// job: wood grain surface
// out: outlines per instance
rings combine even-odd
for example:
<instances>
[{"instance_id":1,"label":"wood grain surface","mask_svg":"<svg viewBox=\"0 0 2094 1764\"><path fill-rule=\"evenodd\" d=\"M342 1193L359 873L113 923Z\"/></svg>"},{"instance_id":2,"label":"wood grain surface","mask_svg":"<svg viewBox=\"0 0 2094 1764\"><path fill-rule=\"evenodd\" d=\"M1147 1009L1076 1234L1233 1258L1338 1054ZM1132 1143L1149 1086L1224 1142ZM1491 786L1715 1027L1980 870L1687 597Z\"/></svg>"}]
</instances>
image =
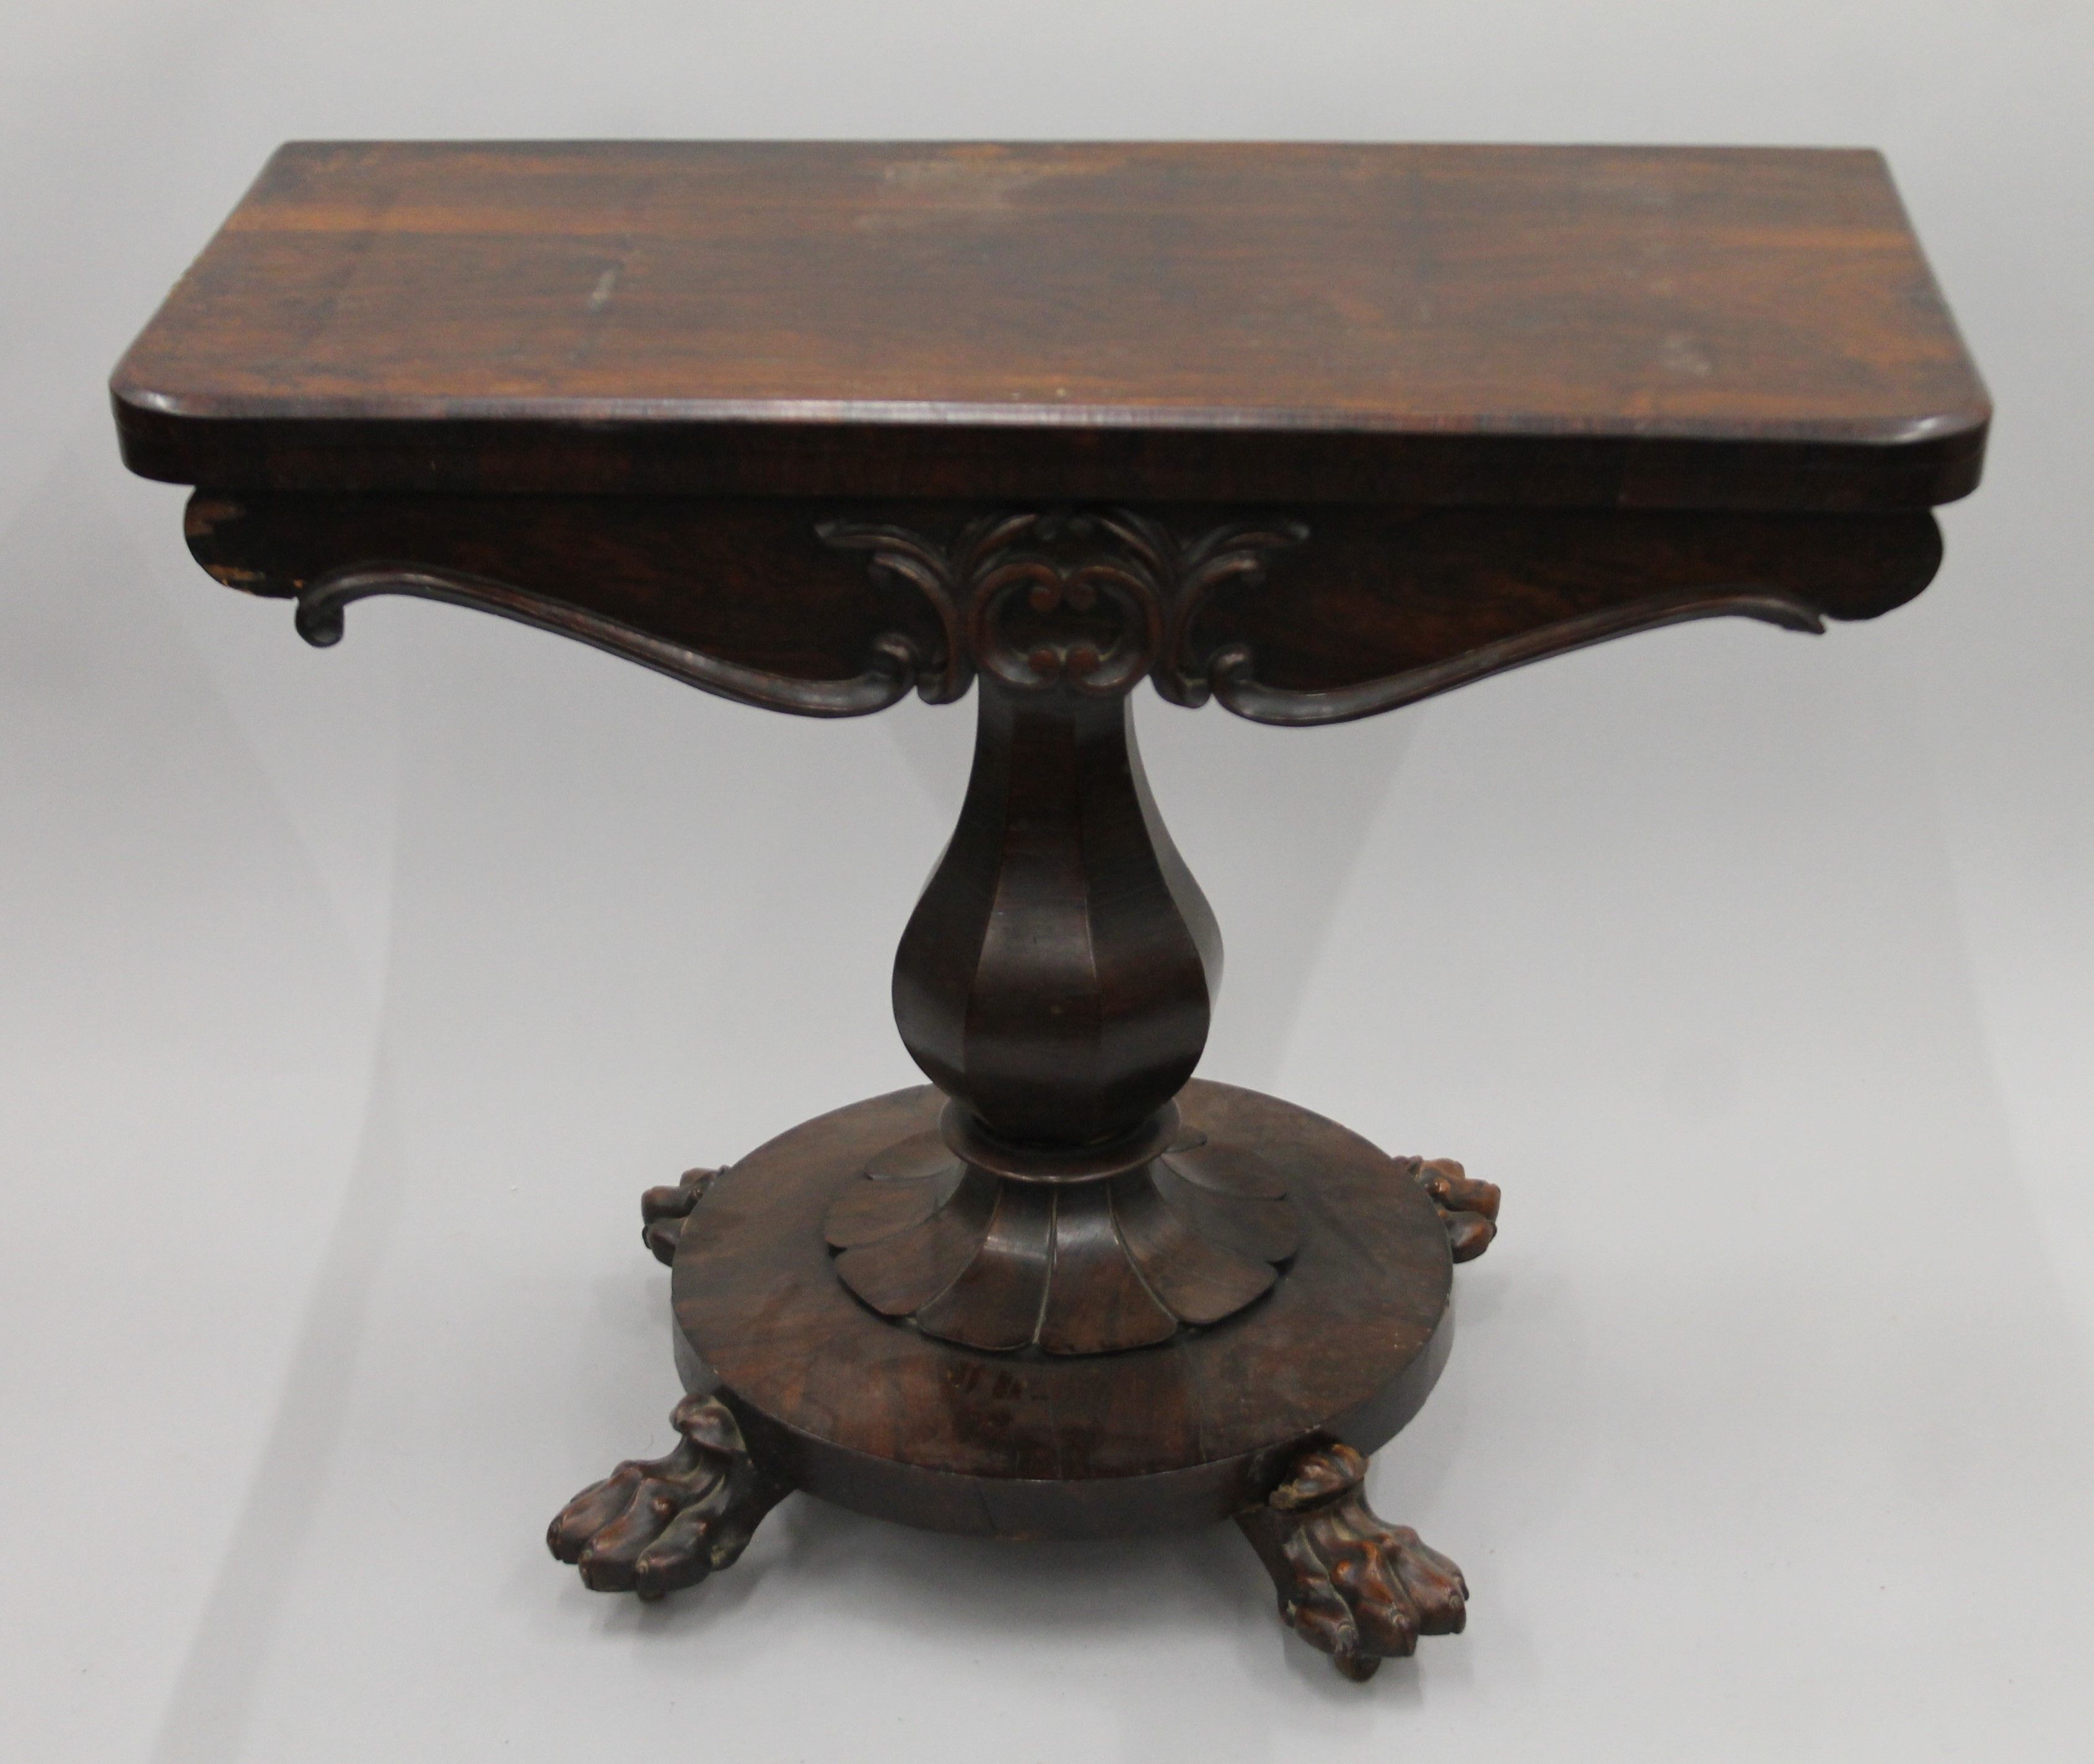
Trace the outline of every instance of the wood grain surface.
<instances>
[{"instance_id":1,"label":"wood grain surface","mask_svg":"<svg viewBox=\"0 0 2094 1764\"><path fill-rule=\"evenodd\" d=\"M112 385L128 461L146 475L219 486L1327 500L1624 506L1919 507L1975 484L1989 407L1878 155L1856 150L1441 146L298 142L281 149L117 370Z\"/></svg>"},{"instance_id":2,"label":"wood grain surface","mask_svg":"<svg viewBox=\"0 0 2094 1764\"><path fill-rule=\"evenodd\" d=\"M803 1489L862 1511L936 1529L1015 1537L1104 1536L1219 1521L1263 1498L1306 1440L1325 1436L1371 1452L1415 1414L1436 1379L1451 1340L1452 1266L1445 1226L1408 1166L1322 1117L1248 1090L1195 1080L1180 1096L1186 1121L1217 1146L1249 1147L1283 1176L1301 1226L1292 1267L1264 1300L1210 1329L1180 1332L1161 1346L1090 1358L981 1352L953 1345L887 1320L836 1280L821 1227L826 1209L882 1149L930 1132L945 1100L928 1086L861 1103L797 1127L721 1174L690 1212L680 1235L673 1290L687 1383L719 1388L762 1462Z\"/></svg>"}]
</instances>

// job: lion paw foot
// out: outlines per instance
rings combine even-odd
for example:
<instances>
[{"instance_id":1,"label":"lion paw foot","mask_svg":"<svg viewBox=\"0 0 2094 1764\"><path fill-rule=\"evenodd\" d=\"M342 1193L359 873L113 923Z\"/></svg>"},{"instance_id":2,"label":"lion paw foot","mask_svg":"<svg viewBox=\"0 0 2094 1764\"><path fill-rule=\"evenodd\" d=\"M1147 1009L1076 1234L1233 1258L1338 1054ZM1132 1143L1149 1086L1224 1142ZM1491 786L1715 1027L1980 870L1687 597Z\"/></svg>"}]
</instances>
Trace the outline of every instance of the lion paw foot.
<instances>
[{"instance_id":1,"label":"lion paw foot","mask_svg":"<svg viewBox=\"0 0 2094 1764\"><path fill-rule=\"evenodd\" d=\"M1384 1658L1410 1656L1422 1634L1459 1633L1465 1626L1467 1588L1458 1566L1422 1542L1415 1530L1385 1524L1367 1505L1362 1490L1366 1461L1356 1449L1341 1444L1306 1451L1263 1505L1238 1516L1238 1522L1275 1581L1283 1619L1309 1643L1329 1654L1340 1673L1358 1682L1371 1677Z\"/></svg>"},{"instance_id":2,"label":"lion paw foot","mask_svg":"<svg viewBox=\"0 0 2094 1764\"><path fill-rule=\"evenodd\" d=\"M1496 1184L1466 1177L1463 1166L1453 1159L1405 1159L1410 1172L1433 1201L1447 1232L1453 1261L1462 1263L1481 1255L1496 1236L1501 1192Z\"/></svg>"},{"instance_id":3,"label":"lion paw foot","mask_svg":"<svg viewBox=\"0 0 2094 1764\"><path fill-rule=\"evenodd\" d=\"M762 1519L791 1489L754 1465L732 1414L715 1398L693 1396L680 1403L671 1418L682 1439L673 1452L658 1459L628 1461L571 1501L548 1529L548 1545L555 1558L578 1566L585 1586L602 1592L631 1591L649 1601L697 1582L739 1558Z\"/></svg>"},{"instance_id":4,"label":"lion paw foot","mask_svg":"<svg viewBox=\"0 0 2094 1764\"><path fill-rule=\"evenodd\" d=\"M653 1187L644 1191L641 1200L643 1244L665 1265L673 1265L684 1223L720 1171L715 1168L697 1167L685 1171L676 1185Z\"/></svg>"}]
</instances>

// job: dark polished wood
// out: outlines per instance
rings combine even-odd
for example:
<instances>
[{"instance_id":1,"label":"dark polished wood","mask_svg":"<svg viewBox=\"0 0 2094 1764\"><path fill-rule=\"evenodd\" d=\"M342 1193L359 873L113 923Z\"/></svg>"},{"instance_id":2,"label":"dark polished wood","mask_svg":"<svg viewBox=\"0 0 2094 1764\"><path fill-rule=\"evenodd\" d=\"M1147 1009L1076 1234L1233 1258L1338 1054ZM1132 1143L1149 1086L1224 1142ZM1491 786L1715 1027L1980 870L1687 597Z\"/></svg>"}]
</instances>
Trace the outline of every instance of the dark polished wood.
<instances>
[{"instance_id":1,"label":"dark polished wood","mask_svg":"<svg viewBox=\"0 0 2094 1764\"><path fill-rule=\"evenodd\" d=\"M1881 615L1919 593L1939 567L1941 541L1932 515L1320 506L1309 521L1205 504L1095 511L1098 550L1155 607L1157 626L1097 607L1052 641L1126 639L1166 699L1190 706L1212 698L1250 719L1285 725L1344 721L1397 708L1506 669L1644 628L1732 615L1800 631ZM295 600L301 633L323 645L340 640L349 602L386 592L450 600L593 644L721 696L799 715L852 716L888 707L913 689L937 704L967 693L992 636L974 602L1033 549L1026 536L1058 514L934 502L839 505L777 500L202 491L193 497L185 524L193 554L217 580L251 593ZM1010 541L984 554L971 537L984 532Z\"/></svg>"},{"instance_id":2,"label":"dark polished wood","mask_svg":"<svg viewBox=\"0 0 2094 1764\"><path fill-rule=\"evenodd\" d=\"M113 387L127 459L146 475L218 486L897 496L1845 509L1930 506L1975 485L1990 411L1879 157L1866 151L1445 145L345 142L282 148L118 369Z\"/></svg>"},{"instance_id":3,"label":"dark polished wood","mask_svg":"<svg viewBox=\"0 0 2094 1764\"><path fill-rule=\"evenodd\" d=\"M1036 1346L1050 1353L1097 1353L1155 1345L1181 1327L1214 1325L1266 1294L1298 1249L1300 1229L1283 1175L1246 1147L1212 1147L1198 1132L1180 1132L1162 1155L1092 1180L1069 1180L1066 1158L1050 1176L1008 1180L967 1165L939 1132L885 1148L831 1203L823 1228L840 1280L880 1314L912 1319L924 1333L962 1345L1009 1351Z\"/></svg>"},{"instance_id":4,"label":"dark polished wood","mask_svg":"<svg viewBox=\"0 0 2094 1764\"><path fill-rule=\"evenodd\" d=\"M1885 613L1926 587L1942 557L1932 510L1977 484L1990 408L1878 156L1850 150L1227 145L326 143L282 149L118 367L111 387L124 458L141 473L190 484L189 546L220 583L289 602L308 641L339 641L354 602L402 594L488 611L594 645L743 704L832 719L977 694L976 759L956 830L901 941L893 997L903 1041L936 1086L854 1104L642 1197L643 1240L674 1271L682 1443L665 1458L628 1462L567 1504L547 1540L592 1586L654 1597L728 1564L793 1487L871 1514L978 1536L1090 1538L1236 1518L1273 1577L1285 1621L1353 1678L1466 1620L1468 1588L1454 1565L1366 1507L1364 1458L1415 1413L1445 1360L1453 1270L1494 1240L1500 1194L1453 1160L1395 1158L1288 1103L1194 1080L1222 972L1219 934L1147 790L1127 710L1133 689L1284 727L1345 722L1624 633L1726 615L1802 632Z\"/></svg>"},{"instance_id":5,"label":"dark polished wood","mask_svg":"<svg viewBox=\"0 0 2094 1764\"><path fill-rule=\"evenodd\" d=\"M758 1461L802 1488L858 1510L934 1529L1014 1538L1127 1535L1219 1521L1264 1497L1305 1440L1327 1436L1371 1453L1416 1412L1437 1377L1452 1338L1452 1255L1440 1214L1409 1167L1325 1119L1253 1092L1195 1080L1180 1095L1184 1123L1222 1169L1228 1155L1248 1154L1292 1199L1300 1238L1287 1275L1257 1303L1214 1328L1175 1332L1159 1345L1113 1353L1000 1353L958 1346L887 1320L837 1281L823 1227L836 1199L886 1153L932 1141L946 1099L928 1087L858 1104L799 1126L725 1170L680 1227L673 1289L687 1384L715 1393L736 1415Z\"/></svg>"},{"instance_id":6,"label":"dark polished wood","mask_svg":"<svg viewBox=\"0 0 2094 1764\"><path fill-rule=\"evenodd\" d=\"M1166 831L1143 775L1126 694L1010 686L992 676L982 680L974 767L958 826L902 936L893 980L895 1015L903 1042L925 1075L962 1106L972 1130L1010 1145L1072 1150L1126 1139L1150 1122L1189 1080L1204 1046L1222 971L1221 937L1211 910Z\"/></svg>"}]
</instances>

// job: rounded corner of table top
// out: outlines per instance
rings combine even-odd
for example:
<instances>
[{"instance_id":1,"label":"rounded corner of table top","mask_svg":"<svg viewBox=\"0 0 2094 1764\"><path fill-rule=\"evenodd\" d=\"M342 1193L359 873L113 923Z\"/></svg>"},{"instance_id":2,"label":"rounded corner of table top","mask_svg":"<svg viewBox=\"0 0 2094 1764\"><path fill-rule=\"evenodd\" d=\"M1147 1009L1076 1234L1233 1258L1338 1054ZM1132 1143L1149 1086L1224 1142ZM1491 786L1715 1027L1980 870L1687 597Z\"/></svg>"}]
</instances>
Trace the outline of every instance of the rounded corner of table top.
<instances>
[{"instance_id":1,"label":"rounded corner of table top","mask_svg":"<svg viewBox=\"0 0 2094 1764\"><path fill-rule=\"evenodd\" d=\"M133 371L128 354L111 376L107 388L122 463L132 473L154 480L194 485L205 482L210 473L198 454L203 426L211 420L207 410L198 408L198 401L154 389Z\"/></svg>"}]
</instances>

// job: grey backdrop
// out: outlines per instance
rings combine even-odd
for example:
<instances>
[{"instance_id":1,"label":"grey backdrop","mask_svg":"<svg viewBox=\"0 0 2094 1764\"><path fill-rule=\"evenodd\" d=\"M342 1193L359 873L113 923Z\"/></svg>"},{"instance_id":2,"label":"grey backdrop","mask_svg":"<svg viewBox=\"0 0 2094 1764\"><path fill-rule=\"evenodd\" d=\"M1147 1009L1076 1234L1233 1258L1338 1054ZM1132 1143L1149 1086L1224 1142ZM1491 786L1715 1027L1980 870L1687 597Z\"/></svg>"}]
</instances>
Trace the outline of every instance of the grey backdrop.
<instances>
[{"instance_id":1,"label":"grey backdrop","mask_svg":"<svg viewBox=\"0 0 2094 1764\"><path fill-rule=\"evenodd\" d=\"M728 1758L2080 1758L2087 1743L2094 1210L2088 467L2089 23L2079 0L1473 0L724 5L94 1L11 11L0 40L0 729L1 1184L1 1752L15 1759ZM1002 1549L915 1535L794 1501L720 1582L652 1610L587 1595L539 1540L551 1511L617 1457L668 1443L666 1280L636 1242L636 1190L912 1074L885 1015L891 945L958 802L971 716L911 705L875 721L819 727L717 703L577 646L436 606L358 607L340 650L306 650L285 610L215 589L183 553L180 493L119 469L102 384L120 350L277 141L298 135L1434 137L1870 144L1885 148L2001 408L1988 488L1946 515L1947 567L1914 606L1815 641L1736 623L1642 636L1345 731L1286 734L1141 702L1159 797L1232 941L1208 1072L1286 1093L1398 1149L1460 1156L1508 1192L1504 1237L1462 1280L1462 1339L1440 1393L1375 1470L1375 1500L1466 1565L1472 1627L1358 1689L1279 1631L1262 1574L1233 1534L1109 1547Z\"/></svg>"}]
</instances>

